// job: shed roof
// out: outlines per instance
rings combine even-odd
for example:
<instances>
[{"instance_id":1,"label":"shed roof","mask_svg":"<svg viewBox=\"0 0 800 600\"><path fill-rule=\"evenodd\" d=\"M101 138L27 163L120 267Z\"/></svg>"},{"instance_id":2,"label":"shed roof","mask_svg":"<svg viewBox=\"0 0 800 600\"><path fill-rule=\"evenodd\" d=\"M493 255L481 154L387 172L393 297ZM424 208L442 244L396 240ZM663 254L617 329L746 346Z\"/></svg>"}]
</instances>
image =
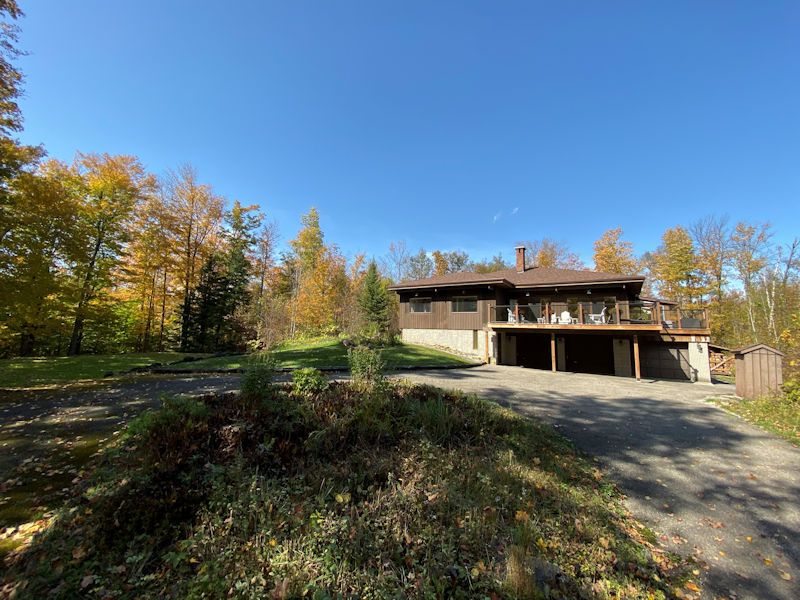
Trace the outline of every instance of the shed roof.
<instances>
[{"instance_id":1,"label":"shed roof","mask_svg":"<svg viewBox=\"0 0 800 600\"><path fill-rule=\"evenodd\" d=\"M737 355L746 354L754 351L760 349L765 349L771 352L780 356L784 355L782 352L772 347L765 344L754 344L749 346L744 347L734 350L734 353Z\"/></svg>"}]
</instances>

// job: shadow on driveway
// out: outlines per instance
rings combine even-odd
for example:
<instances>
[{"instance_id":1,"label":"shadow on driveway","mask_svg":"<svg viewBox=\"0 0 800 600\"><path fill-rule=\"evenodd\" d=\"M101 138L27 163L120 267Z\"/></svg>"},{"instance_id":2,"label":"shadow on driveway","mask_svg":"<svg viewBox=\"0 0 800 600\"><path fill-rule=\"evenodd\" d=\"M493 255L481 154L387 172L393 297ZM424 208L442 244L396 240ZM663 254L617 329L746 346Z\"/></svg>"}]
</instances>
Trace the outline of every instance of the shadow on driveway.
<instances>
[{"instance_id":1,"label":"shadow on driveway","mask_svg":"<svg viewBox=\"0 0 800 600\"><path fill-rule=\"evenodd\" d=\"M800 562L800 449L704 400L733 393L733 386L660 381L641 381L613 377L541 371L516 367L487 366L469 371L407 375L408 379L475 393L550 424L599 461L612 481L628 496L626 504L634 515L657 532L663 547L698 559L708 597L800 599L797 567Z\"/></svg>"}]
</instances>

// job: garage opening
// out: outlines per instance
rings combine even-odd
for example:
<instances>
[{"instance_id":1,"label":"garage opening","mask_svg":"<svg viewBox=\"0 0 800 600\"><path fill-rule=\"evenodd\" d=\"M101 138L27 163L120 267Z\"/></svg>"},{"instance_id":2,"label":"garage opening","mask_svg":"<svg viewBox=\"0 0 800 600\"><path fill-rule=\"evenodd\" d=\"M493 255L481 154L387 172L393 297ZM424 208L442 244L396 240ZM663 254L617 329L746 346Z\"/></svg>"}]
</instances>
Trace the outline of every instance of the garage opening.
<instances>
[{"instance_id":1,"label":"garage opening","mask_svg":"<svg viewBox=\"0 0 800 600\"><path fill-rule=\"evenodd\" d=\"M617 339L618 347L614 346L615 339L609 336L577 334L561 334L556 336L556 353L557 370L593 374L632 376L632 348L628 340L621 341ZM507 342L506 364L514 364L525 367L547 370L552 370L552 350L550 333L521 333L507 334Z\"/></svg>"},{"instance_id":2,"label":"garage opening","mask_svg":"<svg viewBox=\"0 0 800 600\"><path fill-rule=\"evenodd\" d=\"M565 335L564 339L566 364L566 371L610 375L615 375L613 339L606 336L580 335Z\"/></svg>"},{"instance_id":3,"label":"garage opening","mask_svg":"<svg viewBox=\"0 0 800 600\"><path fill-rule=\"evenodd\" d=\"M516 364L524 367L551 370L551 351L550 334L525 333L516 335Z\"/></svg>"}]
</instances>

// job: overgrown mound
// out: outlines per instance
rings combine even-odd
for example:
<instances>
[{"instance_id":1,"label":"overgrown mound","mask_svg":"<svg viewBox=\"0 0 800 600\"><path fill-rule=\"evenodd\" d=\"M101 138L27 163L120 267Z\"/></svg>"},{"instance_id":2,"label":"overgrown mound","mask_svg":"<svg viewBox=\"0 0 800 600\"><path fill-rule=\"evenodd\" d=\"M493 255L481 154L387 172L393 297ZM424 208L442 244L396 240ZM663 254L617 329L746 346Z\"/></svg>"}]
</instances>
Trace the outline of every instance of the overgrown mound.
<instances>
[{"instance_id":1,"label":"overgrown mound","mask_svg":"<svg viewBox=\"0 0 800 600\"><path fill-rule=\"evenodd\" d=\"M19 598L142 598L434 597L441 598L672 598L668 575L674 563L651 547L621 507L617 493L577 451L554 431L479 399L424 386L386 383L329 383L310 370L290 385L275 387L265 381L245 388L245 393L166 401L164 408L138 418L76 497L73 507L63 512L26 550L10 557L3 592Z\"/></svg>"}]
</instances>

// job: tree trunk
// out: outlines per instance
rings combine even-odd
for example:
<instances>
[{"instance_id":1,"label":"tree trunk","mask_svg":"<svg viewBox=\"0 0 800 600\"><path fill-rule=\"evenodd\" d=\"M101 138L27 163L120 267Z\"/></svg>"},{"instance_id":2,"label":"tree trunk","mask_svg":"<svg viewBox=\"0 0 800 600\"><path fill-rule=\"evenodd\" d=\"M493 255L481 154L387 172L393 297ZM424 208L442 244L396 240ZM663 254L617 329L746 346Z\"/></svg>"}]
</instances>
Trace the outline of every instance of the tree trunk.
<instances>
[{"instance_id":1,"label":"tree trunk","mask_svg":"<svg viewBox=\"0 0 800 600\"><path fill-rule=\"evenodd\" d=\"M92 287L92 280L94 276L94 270L98 256L102 247L104 239L104 229L100 225L98 231L92 256L87 266L87 270L82 287L77 309L68 351L68 355L72 356L80 354L84 323L85 319L84 309L90 298Z\"/></svg>"},{"instance_id":2,"label":"tree trunk","mask_svg":"<svg viewBox=\"0 0 800 600\"><path fill-rule=\"evenodd\" d=\"M163 351L164 347L164 331L166 311L166 302L167 292L166 288L167 282L167 268L164 269L162 292L162 298L161 313L159 337L158 348L159 351Z\"/></svg>"},{"instance_id":3,"label":"tree trunk","mask_svg":"<svg viewBox=\"0 0 800 600\"><path fill-rule=\"evenodd\" d=\"M79 304L78 311L73 325L73 329L68 350L68 356L74 356L80 354L83 332L84 322L85 318L83 314L83 308L81 304Z\"/></svg>"}]
</instances>

